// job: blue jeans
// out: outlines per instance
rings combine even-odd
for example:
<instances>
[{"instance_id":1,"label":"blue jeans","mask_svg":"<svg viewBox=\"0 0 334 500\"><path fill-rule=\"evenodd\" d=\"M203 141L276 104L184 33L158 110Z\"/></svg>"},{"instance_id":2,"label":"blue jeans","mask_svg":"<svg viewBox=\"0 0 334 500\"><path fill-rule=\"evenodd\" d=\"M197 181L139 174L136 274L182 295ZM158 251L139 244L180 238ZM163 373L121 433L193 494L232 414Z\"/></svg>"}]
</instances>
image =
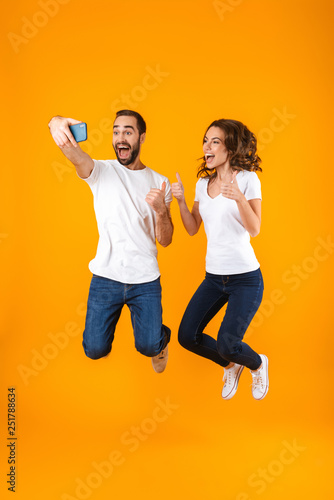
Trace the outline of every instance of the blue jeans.
<instances>
[{"instance_id":1,"label":"blue jeans","mask_svg":"<svg viewBox=\"0 0 334 500\"><path fill-rule=\"evenodd\" d=\"M209 359L224 367L233 362L246 366L252 370L256 370L261 364L261 358L250 346L242 341L244 334L260 305L263 294L263 281L261 271L257 270L245 273L230 275L216 275L207 273L204 280L193 296L184 314L179 330L179 341L182 346L192 352ZM220 310L228 302L225 315L218 332L217 341L203 332L208 323Z\"/></svg>"},{"instance_id":2,"label":"blue jeans","mask_svg":"<svg viewBox=\"0 0 334 500\"><path fill-rule=\"evenodd\" d=\"M160 353L166 346L170 339L170 329L162 324L161 287L159 278L151 282L138 284L126 284L102 277L93 275L91 282L88 299L85 329L83 335L83 346L85 353L89 358L98 359L107 355L111 350L116 325L120 316L122 308L126 304L130 309L136 349L141 353L147 356L152 357Z\"/></svg>"}]
</instances>

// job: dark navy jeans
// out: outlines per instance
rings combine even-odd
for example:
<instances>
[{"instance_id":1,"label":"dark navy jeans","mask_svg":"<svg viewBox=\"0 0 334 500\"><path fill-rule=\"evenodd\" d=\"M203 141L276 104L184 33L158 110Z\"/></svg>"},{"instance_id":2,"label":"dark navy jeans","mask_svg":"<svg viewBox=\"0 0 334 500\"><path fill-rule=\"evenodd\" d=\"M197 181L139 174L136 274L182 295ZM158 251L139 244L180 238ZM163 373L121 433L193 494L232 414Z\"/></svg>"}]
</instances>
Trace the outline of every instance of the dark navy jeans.
<instances>
[{"instance_id":1,"label":"dark navy jeans","mask_svg":"<svg viewBox=\"0 0 334 500\"><path fill-rule=\"evenodd\" d=\"M257 270L245 273L230 275L218 275L207 273L204 280L195 293L185 311L179 330L179 341L182 346L192 352L209 359L224 367L233 362L246 366L252 370L256 370L261 364L261 358L250 346L242 341L246 331L261 303L264 289L261 271ZM217 340L203 332L209 322L220 310L227 303L225 315L218 333Z\"/></svg>"},{"instance_id":2,"label":"dark navy jeans","mask_svg":"<svg viewBox=\"0 0 334 500\"><path fill-rule=\"evenodd\" d=\"M141 353L147 356L152 357L160 353L170 341L170 329L162 324L161 287L159 278L151 282L138 284L126 284L102 277L93 275L91 282L88 299L85 329L83 335L83 345L85 353L89 358L98 359L107 355L111 350L116 325L120 316L123 306L127 305L130 309L136 349Z\"/></svg>"}]
</instances>

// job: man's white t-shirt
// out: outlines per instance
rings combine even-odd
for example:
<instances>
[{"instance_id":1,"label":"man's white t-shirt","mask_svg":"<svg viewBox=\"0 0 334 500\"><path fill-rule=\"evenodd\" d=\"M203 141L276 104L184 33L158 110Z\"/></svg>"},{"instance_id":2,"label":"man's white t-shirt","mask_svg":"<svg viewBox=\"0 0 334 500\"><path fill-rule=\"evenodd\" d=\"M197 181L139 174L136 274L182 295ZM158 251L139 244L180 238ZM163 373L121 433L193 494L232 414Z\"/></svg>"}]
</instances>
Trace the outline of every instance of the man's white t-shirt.
<instances>
[{"instance_id":1,"label":"man's white t-shirt","mask_svg":"<svg viewBox=\"0 0 334 500\"><path fill-rule=\"evenodd\" d=\"M165 203L170 203L172 199L170 183L167 178L147 167L141 170L131 170L123 166L116 160L94 160L94 167L89 177L84 179L90 187L94 196L94 206L99 234L99 239L96 256L89 264L90 271L94 274L124 283L135 284L149 282L157 279L160 275L157 259L157 252L155 231L156 213L144 199L152 187L161 189L162 183L166 181L166 188Z\"/></svg>"},{"instance_id":2,"label":"man's white t-shirt","mask_svg":"<svg viewBox=\"0 0 334 500\"><path fill-rule=\"evenodd\" d=\"M239 212L236 201L227 198L220 194L214 198L210 197L207 190L209 178L200 178L196 185L196 190L195 201L199 201L199 211L203 221L207 239L206 271L212 274L224 275L244 273L258 269L260 265L256 258L254 251L250 243L250 235L244 227ZM262 199L261 192L261 183L256 173L243 170L237 174L236 179L240 190L245 196L247 200L256 199Z\"/></svg>"}]
</instances>

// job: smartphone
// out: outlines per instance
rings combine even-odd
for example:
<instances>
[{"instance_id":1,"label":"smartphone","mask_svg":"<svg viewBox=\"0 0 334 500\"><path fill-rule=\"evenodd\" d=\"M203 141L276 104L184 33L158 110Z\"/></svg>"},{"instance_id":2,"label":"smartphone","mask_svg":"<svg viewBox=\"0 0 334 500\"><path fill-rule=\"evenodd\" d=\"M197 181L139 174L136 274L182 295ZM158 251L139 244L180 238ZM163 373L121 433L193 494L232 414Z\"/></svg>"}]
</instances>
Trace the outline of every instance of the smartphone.
<instances>
[{"instance_id":1,"label":"smartphone","mask_svg":"<svg viewBox=\"0 0 334 500\"><path fill-rule=\"evenodd\" d=\"M87 124L84 122L82 122L77 124L69 126L71 132L76 142L80 142L88 140L87 139Z\"/></svg>"}]
</instances>

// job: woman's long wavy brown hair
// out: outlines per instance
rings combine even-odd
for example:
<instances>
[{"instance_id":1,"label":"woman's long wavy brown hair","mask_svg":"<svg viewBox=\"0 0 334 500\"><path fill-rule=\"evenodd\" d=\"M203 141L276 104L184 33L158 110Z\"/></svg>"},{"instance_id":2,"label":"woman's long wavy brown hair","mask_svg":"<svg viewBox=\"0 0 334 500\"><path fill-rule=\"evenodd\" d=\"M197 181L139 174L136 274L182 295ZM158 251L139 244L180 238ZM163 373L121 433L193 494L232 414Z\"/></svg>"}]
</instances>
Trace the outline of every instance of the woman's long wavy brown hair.
<instances>
[{"instance_id":1,"label":"woman's long wavy brown hair","mask_svg":"<svg viewBox=\"0 0 334 500\"><path fill-rule=\"evenodd\" d=\"M262 171L262 168L259 166L262 160L256 153L257 147L257 140L255 136L244 124L239 121L226 119L220 119L212 122L206 130L203 140L203 143L208 130L212 127L219 127L224 133L224 143L229 153L229 161L232 169L240 171L244 170L253 171ZM214 179L217 175L216 169L211 170L206 167L205 155L199 159L203 160L198 169L197 177L210 177L210 181Z\"/></svg>"}]
</instances>

